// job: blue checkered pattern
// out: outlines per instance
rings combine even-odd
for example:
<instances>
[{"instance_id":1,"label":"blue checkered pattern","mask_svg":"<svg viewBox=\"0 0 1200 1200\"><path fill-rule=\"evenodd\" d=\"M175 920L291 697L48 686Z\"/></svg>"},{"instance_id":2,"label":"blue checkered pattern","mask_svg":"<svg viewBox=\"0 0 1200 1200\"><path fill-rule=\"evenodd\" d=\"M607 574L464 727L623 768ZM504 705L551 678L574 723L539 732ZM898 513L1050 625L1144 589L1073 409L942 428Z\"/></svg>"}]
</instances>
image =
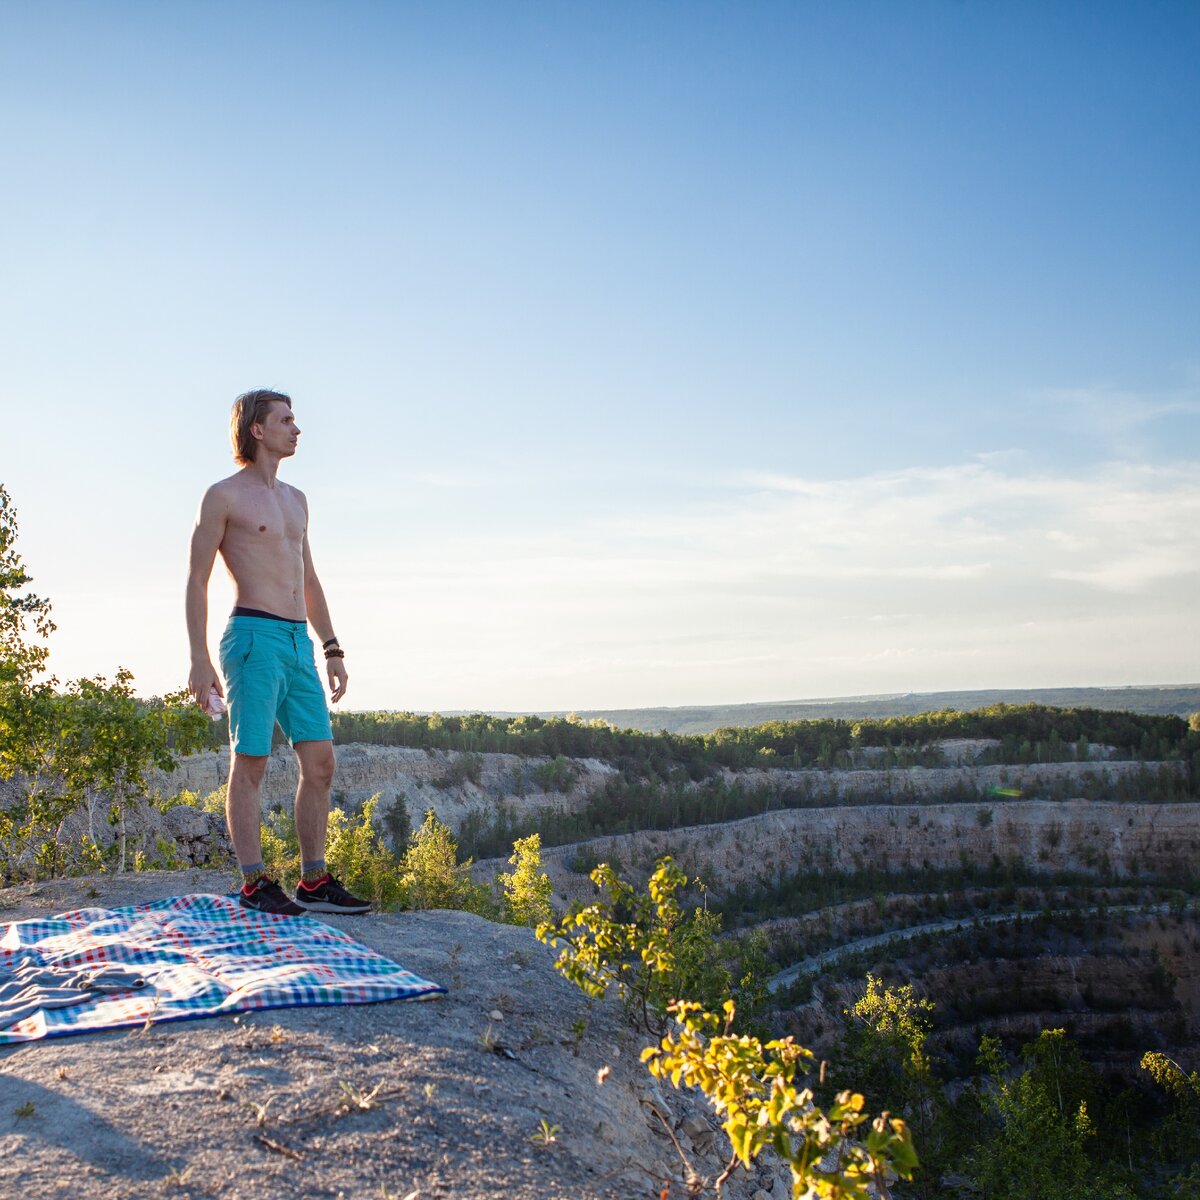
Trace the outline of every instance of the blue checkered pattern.
<instances>
[{"instance_id":1,"label":"blue checkered pattern","mask_svg":"<svg viewBox=\"0 0 1200 1200\"><path fill-rule=\"evenodd\" d=\"M339 930L314 918L269 915L242 908L234 898L193 894L112 910L88 908L48 918L0 924L0 972L20 958L31 956L47 967L78 967L114 964L135 968L149 983L145 989L103 996L73 1008L43 1010L0 1031L0 1045L66 1035L265 1009L429 998L446 990L413 974Z\"/></svg>"}]
</instances>

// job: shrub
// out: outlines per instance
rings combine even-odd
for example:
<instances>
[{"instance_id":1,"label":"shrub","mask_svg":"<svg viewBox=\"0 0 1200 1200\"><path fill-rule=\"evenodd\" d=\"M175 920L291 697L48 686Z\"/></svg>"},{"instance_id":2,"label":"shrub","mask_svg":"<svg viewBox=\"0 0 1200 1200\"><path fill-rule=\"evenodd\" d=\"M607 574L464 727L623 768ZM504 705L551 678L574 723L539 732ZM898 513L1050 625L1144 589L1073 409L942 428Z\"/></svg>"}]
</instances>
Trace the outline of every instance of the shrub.
<instances>
[{"instance_id":1,"label":"shrub","mask_svg":"<svg viewBox=\"0 0 1200 1200\"><path fill-rule=\"evenodd\" d=\"M331 870L351 892L367 897L379 909L395 908L403 897L399 859L384 843L375 828L374 817L380 797L377 793L366 801L357 819L352 819L340 808L331 809L327 842L326 857Z\"/></svg>"},{"instance_id":2,"label":"shrub","mask_svg":"<svg viewBox=\"0 0 1200 1200\"><path fill-rule=\"evenodd\" d=\"M514 842L514 852L508 862L516 868L512 873L504 873L499 876L504 895L508 918L514 924L537 926L550 920L553 915L551 905L552 885L547 875L541 871L540 836L536 833Z\"/></svg>"},{"instance_id":3,"label":"shrub","mask_svg":"<svg viewBox=\"0 0 1200 1200\"><path fill-rule=\"evenodd\" d=\"M267 872L281 884L286 880L298 879L301 868L300 851L294 825L281 810L273 810L268 814L261 831L262 861Z\"/></svg>"},{"instance_id":4,"label":"shrub","mask_svg":"<svg viewBox=\"0 0 1200 1200\"><path fill-rule=\"evenodd\" d=\"M441 775L433 781L437 788L444 790L470 782L478 785L482 779L483 758L481 754L469 752L462 752L454 755Z\"/></svg>"},{"instance_id":5,"label":"shrub","mask_svg":"<svg viewBox=\"0 0 1200 1200\"><path fill-rule=\"evenodd\" d=\"M400 888L404 907L418 909L443 908L460 909L486 916L495 914L487 888L473 882L469 875L471 860L459 864L457 844L449 828L438 820L431 808L426 814L423 824L413 835L411 843L400 864Z\"/></svg>"},{"instance_id":6,"label":"shrub","mask_svg":"<svg viewBox=\"0 0 1200 1200\"><path fill-rule=\"evenodd\" d=\"M571 760L560 754L548 762L532 768L530 775L541 791L548 792L554 791L562 793L569 792L578 778L580 770Z\"/></svg>"},{"instance_id":7,"label":"shrub","mask_svg":"<svg viewBox=\"0 0 1200 1200\"><path fill-rule=\"evenodd\" d=\"M706 1000L730 993L731 977L714 940L721 917L698 908L685 918L674 895L687 879L669 856L661 860L647 884L648 894L638 893L606 863L591 872L591 879L606 895L599 901L565 917L558 926L543 924L537 928L538 939L555 946L565 943L555 967L588 994L599 999L614 984L630 1018L643 1029L660 1031L666 1027L669 1003L683 997L699 996Z\"/></svg>"},{"instance_id":8,"label":"shrub","mask_svg":"<svg viewBox=\"0 0 1200 1200\"><path fill-rule=\"evenodd\" d=\"M904 1121L883 1114L871 1122L860 1094L845 1090L824 1110L815 1104L812 1089L799 1083L798 1075L811 1069L814 1054L789 1038L764 1042L752 1035L733 1033L736 1003L729 997L713 1012L698 1001L678 998L694 985L695 951L706 944L712 952L713 917L699 909L685 922L674 895L686 878L668 857L662 860L648 883L648 896L636 893L606 866L597 867L592 879L607 891L607 898L565 918L559 926L540 925L538 938L555 945L565 943L555 967L590 996L600 997L615 983L631 1014L647 1027L656 1013L675 1022L657 1044L644 1049L642 1059L655 1077L700 1090L721 1120L734 1152L715 1184L717 1192L739 1163L748 1168L763 1151L771 1148L791 1166L794 1196L866 1200L874 1192L887 1198L889 1171L909 1179L918 1162Z\"/></svg>"}]
</instances>

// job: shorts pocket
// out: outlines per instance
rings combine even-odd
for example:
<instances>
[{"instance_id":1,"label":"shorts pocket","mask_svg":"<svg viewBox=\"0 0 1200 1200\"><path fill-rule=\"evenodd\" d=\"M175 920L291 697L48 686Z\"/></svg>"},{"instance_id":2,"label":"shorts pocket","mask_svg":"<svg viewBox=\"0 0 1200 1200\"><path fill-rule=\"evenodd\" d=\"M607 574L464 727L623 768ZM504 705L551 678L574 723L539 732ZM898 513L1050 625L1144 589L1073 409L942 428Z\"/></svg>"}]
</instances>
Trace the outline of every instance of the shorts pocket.
<instances>
[{"instance_id":1,"label":"shorts pocket","mask_svg":"<svg viewBox=\"0 0 1200 1200\"><path fill-rule=\"evenodd\" d=\"M253 649L254 639L253 631L242 629L234 629L227 632L222 639L219 649L219 656L223 668L227 665L241 665L247 662Z\"/></svg>"}]
</instances>

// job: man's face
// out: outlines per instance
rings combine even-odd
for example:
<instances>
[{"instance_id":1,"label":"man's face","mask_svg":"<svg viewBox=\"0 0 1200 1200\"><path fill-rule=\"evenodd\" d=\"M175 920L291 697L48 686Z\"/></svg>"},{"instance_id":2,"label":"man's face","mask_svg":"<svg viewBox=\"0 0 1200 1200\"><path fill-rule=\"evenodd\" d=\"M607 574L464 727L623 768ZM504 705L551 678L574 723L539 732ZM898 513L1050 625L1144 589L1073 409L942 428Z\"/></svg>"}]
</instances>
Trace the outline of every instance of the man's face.
<instances>
[{"instance_id":1,"label":"man's face","mask_svg":"<svg viewBox=\"0 0 1200 1200\"><path fill-rule=\"evenodd\" d=\"M300 430L295 421L291 407L282 401L273 401L265 420L252 426L254 430L260 431L260 447L282 457L289 457L295 453Z\"/></svg>"}]
</instances>

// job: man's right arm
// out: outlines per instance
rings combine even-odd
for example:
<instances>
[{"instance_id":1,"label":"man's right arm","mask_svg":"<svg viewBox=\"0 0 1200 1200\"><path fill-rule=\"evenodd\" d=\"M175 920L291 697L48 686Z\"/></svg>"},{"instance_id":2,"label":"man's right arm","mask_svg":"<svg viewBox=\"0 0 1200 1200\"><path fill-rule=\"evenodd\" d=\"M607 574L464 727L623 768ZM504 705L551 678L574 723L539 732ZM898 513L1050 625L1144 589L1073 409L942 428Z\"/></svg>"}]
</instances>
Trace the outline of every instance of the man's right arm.
<instances>
[{"instance_id":1,"label":"man's right arm","mask_svg":"<svg viewBox=\"0 0 1200 1200\"><path fill-rule=\"evenodd\" d=\"M191 541L186 596L186 616L191 655L191 665L188 687L192 697L205 709L213 686L223 696L223 685L212 663L207 647L207 589L217 551L224 537L228 515L228 509L223 487L216 485L207 491L201 503Z\"/></svg>"}]
</instances>

